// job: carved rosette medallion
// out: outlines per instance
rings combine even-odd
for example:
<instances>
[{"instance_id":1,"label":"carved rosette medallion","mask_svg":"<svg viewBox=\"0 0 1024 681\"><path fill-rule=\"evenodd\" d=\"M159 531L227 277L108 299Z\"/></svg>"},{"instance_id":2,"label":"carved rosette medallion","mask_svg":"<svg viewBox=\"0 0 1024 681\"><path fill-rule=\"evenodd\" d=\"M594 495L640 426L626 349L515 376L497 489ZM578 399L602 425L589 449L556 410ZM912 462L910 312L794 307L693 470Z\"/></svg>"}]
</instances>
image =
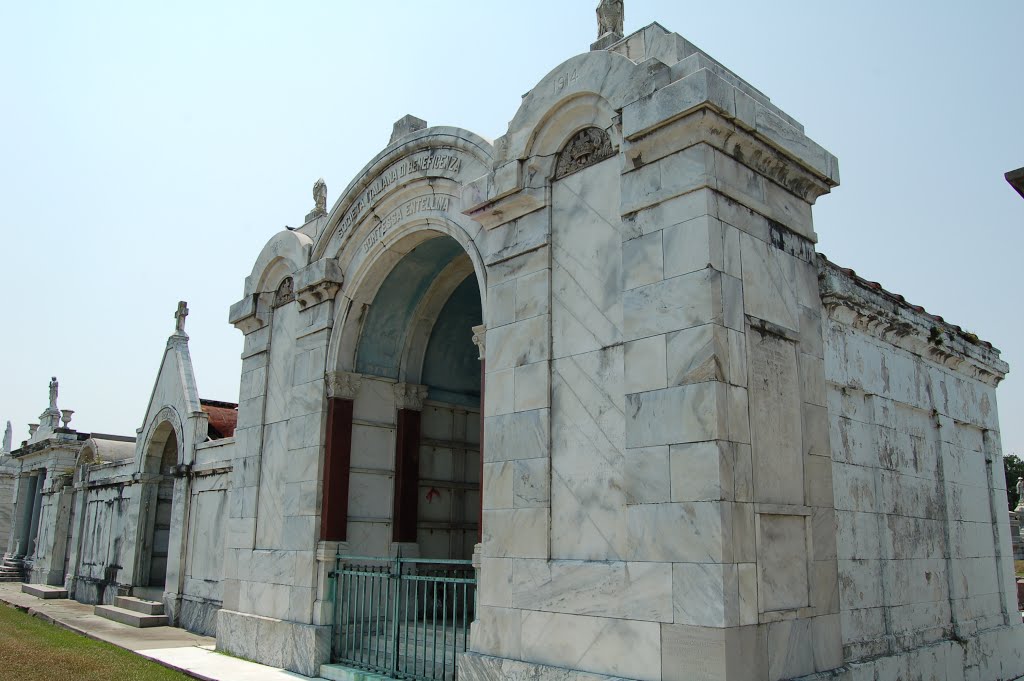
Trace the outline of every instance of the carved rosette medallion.
<instances>
[{"instance_id":1,"label":"carved rosette medallion","mask_svg":"<svg viewBox=\"0 0 1024 681\"><path fill-rule=\"evenodd\" d=\"M407 409L415 411L422 411L424 400L426 399L428 392L427 386L405 383L398 383L394 385L394 392L396 404L396 409Z\"/></svg>"},{"instance_id":2,"label":"carved rosette medallion","mask_svg":"<svg viewBox=\"0 0 1024 681\"><path fill-rule=\"evenodd\" d=\"M295 300L293 280L291 277L286 277L281 283L276 291L273 306L275 308L282 306Z\"/></svg>"},{"instance_id":3,"label":"carved rosette medallion","mask_svg":"<svg viewBox=\"0 0 1024 681\"><path fill-rule=\"evenodd\" d=\"M595 127L589 127L575 134L563 148L559 155L556 167L554 179L559 179L614 156L616 152L612 145L609 134L605 131Z\"/></svg>"},{"instance_id":4,"label":"carved rosette medallion","mask_svg":"<svg viewBox=\"0 0 1024 681\"><path fill-rule=\"evenodd\" d=\"M326 387L328 397L334 399L346 399L355 400L361 386L362 378L362 374L340 371L338 372L329 372L325 374Z\"/></svg>"}]
</instances>

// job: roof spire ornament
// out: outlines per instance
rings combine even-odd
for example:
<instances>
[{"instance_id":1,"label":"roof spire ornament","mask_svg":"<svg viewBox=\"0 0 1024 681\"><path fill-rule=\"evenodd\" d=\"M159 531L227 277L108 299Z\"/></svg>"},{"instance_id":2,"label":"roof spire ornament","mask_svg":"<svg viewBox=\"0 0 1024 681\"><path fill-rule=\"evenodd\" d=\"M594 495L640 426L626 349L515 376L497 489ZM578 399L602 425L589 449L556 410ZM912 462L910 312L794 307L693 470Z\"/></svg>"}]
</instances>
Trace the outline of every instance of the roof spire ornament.
<instances>
[{"instance_id":1,"label":"roof spire ornament","mask_svg":"<svg viewBox=\"0 0 1024 681\"><path fill-rule=\"evenodd\" d=\"M9 454L11 451L13 434L11 421L9 419L6 424L6 428L3 437L2 452Z\"/></svg>"},{"instance_id":2,"label":"roof spire ornament","mask_svg":"<svg viewBox=\"0 0 1024 681\"><path fill-rule=\"evenodd\" d=\"M598 22L598 39L610 34L614 34L620 38L623 36L624 28L624 4L623 0L600 0L599 4L596 10Z\"/></svg>"}]
</instances>

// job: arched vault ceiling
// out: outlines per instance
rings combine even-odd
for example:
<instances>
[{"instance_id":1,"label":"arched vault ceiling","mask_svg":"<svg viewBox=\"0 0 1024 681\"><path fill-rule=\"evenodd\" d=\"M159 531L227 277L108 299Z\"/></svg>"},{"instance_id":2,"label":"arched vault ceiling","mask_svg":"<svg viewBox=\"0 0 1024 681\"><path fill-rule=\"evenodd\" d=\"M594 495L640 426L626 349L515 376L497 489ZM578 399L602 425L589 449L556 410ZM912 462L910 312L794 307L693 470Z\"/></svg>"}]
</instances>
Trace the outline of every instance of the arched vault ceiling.
<instances>
[{"instance_id":1,"label":"arched vault ceiling","mask_svg":"<svg viewBox=\"0 0 1024 681\"><path fill-rule=\"evenodd\" d=\"M412 324L414 311L434 280L453 259L464 252L458 242L448 236L440 236L419 245L404 257L388 275L378 290L369 310L360 338L356 355L355 371L362 373L396 379L398 378L405 337Z\"/></svg>"}]
</instances>

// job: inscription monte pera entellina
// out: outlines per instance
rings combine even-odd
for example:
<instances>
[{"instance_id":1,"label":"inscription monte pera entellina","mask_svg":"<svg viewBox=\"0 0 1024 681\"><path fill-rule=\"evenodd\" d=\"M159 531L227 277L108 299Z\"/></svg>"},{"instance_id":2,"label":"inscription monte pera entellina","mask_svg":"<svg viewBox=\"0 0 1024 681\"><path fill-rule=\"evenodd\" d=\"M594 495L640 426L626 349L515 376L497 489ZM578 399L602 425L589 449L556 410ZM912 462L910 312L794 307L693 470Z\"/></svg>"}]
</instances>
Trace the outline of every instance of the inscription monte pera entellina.
<instances>
[{"instance_id":1,"label":"inscription monte pera entellina","mask_svg":"<svg viewBox=\"0 0 1024 681\"><path fill-rule=\"evenodd\" d=\"M390 229L399 223L402 219L424 211L447 211L450 204L451 197L442 195L429 195L412 200L396 208L386 215L381 221L367 236L363 242L360 249L364 255L384 237Z\"/></svg>"}]
</instances>

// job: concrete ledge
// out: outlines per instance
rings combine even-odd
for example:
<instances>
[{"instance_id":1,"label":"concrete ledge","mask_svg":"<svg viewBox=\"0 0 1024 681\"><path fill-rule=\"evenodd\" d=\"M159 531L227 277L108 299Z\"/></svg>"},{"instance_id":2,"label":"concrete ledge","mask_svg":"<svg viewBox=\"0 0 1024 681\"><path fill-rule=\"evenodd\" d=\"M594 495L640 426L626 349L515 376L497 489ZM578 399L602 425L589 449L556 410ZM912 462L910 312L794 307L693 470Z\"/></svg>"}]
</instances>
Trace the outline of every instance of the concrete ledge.
<instances>
[{"instance_id":1,"label":"concrete ledge","mask_svg":"<svg viewBox=\"0 0 1024 681\"><path fill-rule=\"evenodd\" d=\"M21 585L21 592L27 594L44 599L66 599L68 596L68 591L64 588L39 584L26 584Z\"/></svg>"}]
</instances>

